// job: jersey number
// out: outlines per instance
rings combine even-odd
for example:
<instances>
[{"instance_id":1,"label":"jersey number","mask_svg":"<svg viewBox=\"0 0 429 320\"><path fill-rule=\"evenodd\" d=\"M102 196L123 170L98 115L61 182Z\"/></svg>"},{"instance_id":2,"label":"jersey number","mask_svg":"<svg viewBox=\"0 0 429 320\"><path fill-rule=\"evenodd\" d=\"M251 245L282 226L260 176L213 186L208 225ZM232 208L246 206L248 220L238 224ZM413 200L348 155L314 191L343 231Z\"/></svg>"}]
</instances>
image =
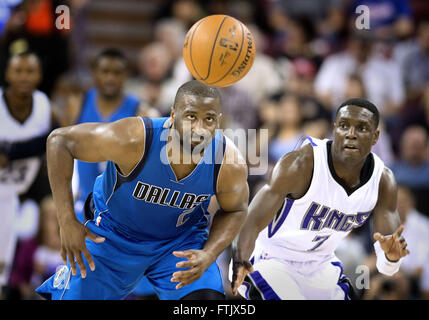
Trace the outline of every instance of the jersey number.
<instances>
[{"instance_id":1,"label":"jersey number","mask_svg":"<svg viewBox=\"0 0 429 320\"><path fill-rule=\"evenodd\" d=\"M191 209L186 210L182 213L179 216L177 220L176 227L178 227L182 225L188 221L189 217L184 218L186 217L185 216L193 212L195 208L191 208Z\"/></svg>"},{"instance_id":2,"label":"jersey number","mask_svg":"<svg viewBox=\"0 0 429 320\"><path fill-rule=\"evenodd\" d=\"M326 236L317 236L311 241L313 242L317 242L317 244L315 246L308 250L306 251L313 251L320 247L330 236L330 235Z\"/></svg>"},{"instance_id":3,"label":"jersey number","mask_svg":"<svg viewBox=\"0 0 429 320\"><path fill-rule=\"evenodd\" d=\"M4 168L3 172L0 175L0 183L22 183L25 179L27 172L28 168L27 165L23 164L18 165L15 163L10 163L8 167Z\"/></svg>"}]
</instances>

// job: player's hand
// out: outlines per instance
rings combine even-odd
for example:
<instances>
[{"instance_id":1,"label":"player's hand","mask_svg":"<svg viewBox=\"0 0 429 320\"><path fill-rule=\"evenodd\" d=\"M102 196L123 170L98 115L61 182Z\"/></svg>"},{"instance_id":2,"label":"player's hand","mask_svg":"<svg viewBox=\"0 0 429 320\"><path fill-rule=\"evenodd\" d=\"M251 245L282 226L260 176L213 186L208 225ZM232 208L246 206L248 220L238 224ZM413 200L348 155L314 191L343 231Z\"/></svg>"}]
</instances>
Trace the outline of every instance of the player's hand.
<instances>
[{"instance_id":1,"label":"player's hand","mask_svg":"<svg viewBox=\"0 0 429 320\"><path fill-rule=\"evenodd\" d=\"M76 220L71 220L66 225L60 226L61 250L61 256L64 264L67 264L67 257L70 264L73 276L77 274L76 261L79 266L82 278L86 278L86 268L82 258L82 253L88 263L92 272L96 269L91 255L86 247L85 240L87 237L93 241L99 243L103 242L105 238L96 236L87 228L82 224Z\"/></svg>"},{"instance_id":2,"label":"player's hand","mask_svg":"<svg viewBox=\"0 0 429 320\"><path fill-rule=\"evenodd\" d=\"M232 285L232 293L236 296L238 292L238 289L243 282L247 274L254 272L252 265L249 261L233 261L232 270L233 274L232 277L231 287Z\"/></svg>"},{"instance_id":3,"label":"player's hand","mask_svg":"<svg viewBox=\"0 0 429 320\"><path fill-rule=\"evenodd\" d=\"M407 244L405 240L401 235L404 229L403 224L391 235L384 236L379 233L373 234L374 240L379 241L380 245L386 256L389 261L395 262L410 253L410 251L406 249Z\"/></svg>"},{"instance_id":4,"label":"player's hand","mask_svg":"<svg viewBox=\"0 0 429 320\"><path fill-rule=\"evenodd\" d=\"M179 282L176 287L176 290L195 281L199 279L216 258L211 255L207 252L203 250L197 250L189 249L191 250L179 251L174 251L173 255L180 258L184 257L188 259L188 260L178 262L176 265L177 268L190 268L188 269L174 272L170 281L173 282Z\"/></svg>"}]
</instances>

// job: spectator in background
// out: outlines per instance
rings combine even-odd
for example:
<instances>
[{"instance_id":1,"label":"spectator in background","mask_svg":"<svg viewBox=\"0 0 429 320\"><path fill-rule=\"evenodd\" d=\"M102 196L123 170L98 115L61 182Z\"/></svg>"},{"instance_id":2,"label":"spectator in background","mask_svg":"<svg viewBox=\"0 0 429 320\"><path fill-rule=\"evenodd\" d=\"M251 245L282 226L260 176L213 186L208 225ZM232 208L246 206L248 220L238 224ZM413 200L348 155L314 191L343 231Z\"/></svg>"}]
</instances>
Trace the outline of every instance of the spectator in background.
<instances>
[{"instance_id":1,"label":"spectator in background","mask_svg":"<svg viewBox=\"0 0 429 320\"><path fill-rule=\"evenodd\" d=\"M422 95L425 90L428 90L429 82L429 20L421 22L418 27L417 36L417 41L416 46L413 51L408 54L405 58L403 70L404 81L408 96Z\"/></svg>"},{"instance_id":2,"label":"spectator in background","mask_svg":"<svg viewBox=\"0 0 429 320\"><path fill-rule=\"evenodd\" d=\"M265 37L261 32L256 25L248 25L249 30L252 34L254 38L256 54L252 67L245 77L236 83L236 87L246 91L251 97L253 104L258 105L265 99L281 89L281 82L280 75L277 69L276 61L271 57L263 53L263 49L265 48L267 39Z\"/></svg>"},{"instance_id":3,"label":"spectator in background","mask_svg":"<svg viewBox=\"0 0 429 320\"><path fill-rule=\"evenodd\" d=\"M424 20L419 24L417 34L417 40L410 52L404 56L402 65L405 85L407 94L407 100L401 114L401 124L397 131L396 137L398 140L400 135L406 127L412 124L419 124L429 130L429 20Z\"/></svg>"},{"instance_id":4,"label":"spectator in background","mask_svg":"<svg viewBox=\"0 0 429 320\"><path fill-rule=\"evenodd\" d=\"M8 60L5 78L8 84L7 88L0 88L0 117L1 121L0 132L0 141L10 143L30 139L36 136L45 135L51 130L51 109L49 101L45 94L36 90L42 76L41 65L37 55L30 53L24 53L13 57ZM2 223L0 225L0 244L0 287L6 284L15 250L16 240L16 235L14 227L16 216L20 206L18 196L23 194L27 191L34 181L41 165L41 158L34 156L16 160L5 159L4 154L0 166L0 207Z\"/></svg>"},{"instance_id":5,"label":"spectator in background","mask_svg":"<svg viewBox=\"0 0 429 320\"><path fill-rule=\"evenodd\" d=\"M415 298L422 298L422 291L429 291L428 283L429 285L429 280L422 277L429 275L426 269L429 269L429 218L416 210L414 197L410 190L403 186L399 186L398 191L398 211L401 221L404 225L403 237L407 239L408 248L410 248L410 253L406 260L405 258L401 266L402 269L410 279L412 282L416 283L416 286L414 294Z\"/></svg>"},{"instance_id":6,"label":"spectator in background","mask_svg":"<svg viewBox=\"0 0 429 320\"><path fill-rule=\"evenodd\" d=\"M171 79L179 85L193 79L187 68L183 58L182 52L183 48L183 44L186 32L181 23L176 20L172 19L165 19L167 20L162 20L155 25L155 42L159 42L164 44L168 50L172 59L171 66Z\"/></svg>"},{"instance_id":7,"label":"spectator in background","mask_svg":"<svg viewBox=\"0 0 429 320\"><path fill-rule=\"evenodd\" d=\"M165 4L160 10L157 15L159 20L161 18L170 17L178 21L187 31L197 21L207 15L198 1L194 0L167 0Z\"/></svg>"},{"instance_id":8,"label":"spectator in background","mask_svg":"<svg viewBox=\"0 0 429 320\"><path fill-rule=\"evenodd\" d=\"M222 100L222 111L221 128L229 128L234 129L238 128L249 129L255 129L258 124L258 113L257 106L253 102L249 94L243 90L234 85L230 86L218 88L221 94Z\"/></svg>"},{"instance_id":9,"label":"spectator in background","mask_svg":"<svg viewBox=\"0 0 429 320\"><path fill-rule=\"evenodd\" d=\"M322 139L326 138L329 134L331 115L329 111L316 96L314 92L314 81L316 73L316 67L315 63L308 59L302 58L294 60L291 64L289 75L285 80L284 87L284 91L292 93L299 97L300 109L302 116L302 130L304 134L317 138Z\"/></svg>"},{"instance_id":10,"label":"spectator in background","mask_svg":"<svg viewBox=\"0 0 429 320\"><path fill-rule=\"evenodd\" d=\"M401 138L400 145L400 159L392 168L392 170L398 183L408 187L414 194L416 198L416 209L429 217L429 200L428 196L429 192L429 162L426 157L428 145L428 135L424 128L417 126L409 126L404 132Z\"/></svg>"},{"instance_id":11,"label":"spectator in background","mask_svg":"<svg viewBox=\"0 0 429 320\"><path fill-rule=\"evenodd\" d=\"M174 79L172 76L173 58L165 44L160 42L152 42L143 48L140 53L138 59L138 74L137 78L131 79L126 86L126 91L139 97L145 107L156 109L162 115L169 115L171 108L171 101L173 101L177 90L182 83L182 79Z\"/></svg>"},{"instance_id":12,"label":"spectator in background","mask_svg":"<svg viewBox=\"0 0 429 320\"><path fill-rule=\"evenodd\" d=\"M274 30L274 53L279 49L279 44L284 41L288 41L288 37L292 37L290 44L286 44L287 50L300 47L302 48L307 47L306 51L317 57L324 57L337 49L341 44L341 37L346 21L344 13L345 6L345 2L341 0L315 1L310 0L283 0L274 2L269 11L268 20ZM306 38L307 44L298 46L300 37L302 39Z\"/></svg>"},{"instance_id":13,"label":"spectator in background","mask_svg":"<svg viewBox=\"0 0 429 320\"><path fill-rule=\"evenodd\" d=\"M405 97L400 70L399 66L392 60L388 60L379 55L374 55L372 52L373 43L374 39L370 38L370 33L362 32L352 34L348 40L347 49L339 53L332 55L325 59L316 77L315 84L315 89L316 93L325 104L331 109L338 105L345 99L347 79L353 74L359 75L362 80L368 99L378 107L385 120L394 119L398 116L400 109Z\"/></svg>"},{"instance_id":14,"label":"spectator in background","mask_svg":"<svg viewBox=\"0 0 429 320\"><path fill-rule=\"evenodd\" d=\"M299 99L296 95L290 94L285 94L280 100L277 109L277 127L276 132L269 143L269 161L272 163L276 163L282 156L296 148L302 137L302 117L300 109Z\"/></svg>"}]
</instances>

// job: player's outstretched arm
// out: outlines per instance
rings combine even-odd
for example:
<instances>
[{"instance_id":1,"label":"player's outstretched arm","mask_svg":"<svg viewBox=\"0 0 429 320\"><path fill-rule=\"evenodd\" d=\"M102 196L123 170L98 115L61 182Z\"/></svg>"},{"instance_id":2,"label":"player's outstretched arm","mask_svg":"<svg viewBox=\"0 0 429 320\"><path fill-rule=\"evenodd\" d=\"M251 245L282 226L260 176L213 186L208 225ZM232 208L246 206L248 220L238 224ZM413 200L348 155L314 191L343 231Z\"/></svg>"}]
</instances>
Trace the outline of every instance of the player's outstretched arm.
<instances>
[{"instance_id":1,"label":"player's outstretched arm","mask_svg":"<svg viewBox=\"0 0 429 320\"><path fill-rule=\"evenodd\" d=\"M248 272L252 272L251 265L249 259L254 249L255 242L258 235L272 220L284 201L286 196L294 198L299 198L303 196L310 185L313 167L313 153L311 145L307 145L298 150L287 154L280 159L275 166L269 180L255 196L249 206L249 213L237 239L233 244L233 262L232 289L234 294L237 294L237 290L243 281Z\"/></svg>"},{"instance_id":2,"label":"player's outstretched arm","mask_svg":"<svg viewBox=\"0 0 429 320\"><path fill-rule=\"evenodd\" d=\"M397 185L391 169L385 168L380 179L378 199L374 212L374 233L373 237L376 242L374 245L377 256L377 266L380 272L390 275L397 271L399 264L395 267L392 263L398 262L402 257L406 256L409 252L406 248L407 244L405 240L401 235L405 226L401 225L399 214L397 211Z\"/></svg>"},{"instance_id":3,"label":"player's outstretched arm","mask_svg":"<svg viewBox=\"0 0 429 320\"><path fill-rule=\"evenodd\" d=\"M188 261L179 262L176 267L190 267L187 270L175 272L172 279L173 282L180 282L175 288L179 288L192 282L200 278L205 271L232 241L239 231L244 221L247 214L249 195L249 190L247 182L247 166L245 161L237 149L230 140L227 139L227 144L222 166L219 173L217 184L216 198L220 207L213 219L208 238L202 250L188 250L180 252L174 252L175 256L188 258Z\"/></svg>"},{"instance_id":4,"label":"player's outstretched arm","mask_svg":"<svg viewBox=\"0 0 429 320\"><path fill-rule=\"evenodd\" d=\"M141 158L144 150L144 128L142 122L139 118L127 118L111 123L88 123L56 129L49 136L47 142L47 156L48 174L54 201L56 205L62 246L61 253L64 263L69 260L73 274L76 274L75 258L80 268L82 277L86 277L86 269L81 257L82 253L87 260L92 271L95 267L93 261L85 245L85 236L96 242L100 242L104 239L97 237L93 234L76 219L74 209L71 183L73 171L74 158L89 162L112 161L116 163L124 175L128 174Z\"/></svg>"}]
</instances>

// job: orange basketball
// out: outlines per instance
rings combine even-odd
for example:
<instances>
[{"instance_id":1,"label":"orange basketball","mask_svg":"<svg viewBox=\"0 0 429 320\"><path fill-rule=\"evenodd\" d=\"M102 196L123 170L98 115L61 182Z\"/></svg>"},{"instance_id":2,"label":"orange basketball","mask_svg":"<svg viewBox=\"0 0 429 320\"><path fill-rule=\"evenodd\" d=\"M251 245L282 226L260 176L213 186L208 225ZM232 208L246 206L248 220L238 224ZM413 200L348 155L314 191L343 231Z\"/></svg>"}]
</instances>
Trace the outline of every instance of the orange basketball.
<instances>
[{"instance_id":1,"label":"orange basketball","mask_svg":"<svg viewBox=\"0 0 429 320\"><path fill-rule=\"evenodd\" d=\"M190 29L186 35L183 47L183 54L184 60L188 69L195 79L207 85L219 87L225 87L237 82L245 76L250 69L253 63L255 54L255 45L252 35L245 25L236 19L226 15L212 15L204 18L195 23Z\"/></svg>"}]
</instances>

